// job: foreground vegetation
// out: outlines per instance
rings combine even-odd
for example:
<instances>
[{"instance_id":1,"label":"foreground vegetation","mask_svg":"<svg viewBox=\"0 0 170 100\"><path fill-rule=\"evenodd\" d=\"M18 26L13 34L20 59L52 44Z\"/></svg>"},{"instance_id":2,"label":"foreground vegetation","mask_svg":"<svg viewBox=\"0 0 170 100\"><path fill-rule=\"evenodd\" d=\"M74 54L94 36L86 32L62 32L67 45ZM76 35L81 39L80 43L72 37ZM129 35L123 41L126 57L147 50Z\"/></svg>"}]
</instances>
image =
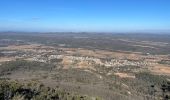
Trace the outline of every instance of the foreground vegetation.
<instances>
[{"instance_id":1,"label":"foreground vegetation","mask_svg":"<svg viewBox=\"0 0 170 100\"><path fill-rule=\"evenodd\" d=\"M93 97L83 96L76 94L72 94L60 89L61 88L54 88L46 87L42 84L38 84L40 83L33 81L35 82L30 82L28 83L22 84L16 81L2 80L0 80L0 100L101 100L101 99Z\"/></svg>"},{"instance_id":2,"label":"foreground vegetation","mask_svg":"<svg viewBox=\"0 0 170 100\"><path fill-rule=\"evenodd\" d=\"M140 72L134 73L136 78L121 78L117 76L113 75L106 75L111 69L104 67L97 66L96 71L88 72L81 69L58 69L51 64L43 63L33 61L20 60L5 62L0 65L0 72L1 78L5 77L14 80L15 73L19 73L22 78L26 77L25 74L29 72L30 73L29 78L31 79L23 81L25 84L14 81L0 80L0 100L6 100L10 99L17 100L31 100L29 99L36 100L99 100L96 98L91 98L91 96L99 96L107 100L135 100L140 97L140 100L144 100L141 98L148 98L152 100L153 96L158 99L163 97L162 85L168 83L169 76L157 75L152 74L149 72ZM57 88L52 88L46 87L37 81L51 81L50 82L54 85L53 87L57 86ZM81 96L77 94L71 94L74 93L79 93L89 95L87 96ZM35 80L33 75L38 75ZM46 86L51 86L46 82ZM34 79L35 81L27 82ZM13 78L8 77L13 75ZM16 79L20 79L17 76ZM103 77L101 78L97 76ZM122 67L125 68L127 67Z\"/></svg>"}]
</instances>

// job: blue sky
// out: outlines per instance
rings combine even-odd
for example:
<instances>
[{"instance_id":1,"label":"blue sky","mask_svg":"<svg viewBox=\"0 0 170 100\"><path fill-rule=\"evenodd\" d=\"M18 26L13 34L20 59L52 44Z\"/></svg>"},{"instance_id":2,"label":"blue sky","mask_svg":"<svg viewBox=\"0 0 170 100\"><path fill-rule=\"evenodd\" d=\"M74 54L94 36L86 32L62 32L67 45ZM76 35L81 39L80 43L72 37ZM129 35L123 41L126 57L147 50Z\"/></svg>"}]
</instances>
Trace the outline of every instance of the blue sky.
<instances>
[{"instance_id":1,"label":"blue sky","mask_svg":"<svg viewBox=\"0 0 170 100\"><path fill-rule=\"evenodd\" d=\"M49 31L53 32L56 31L82 31L105 32L114 32L121 31L119 32L134 31L165 31L170 30L170 0L0 0L0 31Z\"/></svg>"}]
</instances>

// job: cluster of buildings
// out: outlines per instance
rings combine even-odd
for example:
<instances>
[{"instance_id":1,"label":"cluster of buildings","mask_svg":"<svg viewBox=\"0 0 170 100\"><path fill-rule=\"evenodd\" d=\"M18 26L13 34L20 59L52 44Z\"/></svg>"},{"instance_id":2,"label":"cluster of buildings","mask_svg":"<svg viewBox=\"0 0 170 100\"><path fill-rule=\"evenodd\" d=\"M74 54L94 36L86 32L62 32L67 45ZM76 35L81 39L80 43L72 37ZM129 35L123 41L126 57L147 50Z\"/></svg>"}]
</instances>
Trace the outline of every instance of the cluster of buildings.
<instances>
[{"instance_id":1,"label":"cluster of buildings","mask_svg":"<svg viewBox=\"0 0 170 100\"><path fill-rule=\"evenodd\" d=\"M63 55L49 55L45 57L40 55L37 55L32 58L33 61L44 62L48 62L52 59L56 60L59 59L67 60L67 61L72 63L73 65L73 62L76 66L76 62L86 62L90 65L99 65L109 67L125 66L148 66L152 64L152 63L145 61L146 60L140 61L133 61L132 59L132 61L125 59L116 59L114 58L109 60L105 60L105 61L100 59L100 58L89 57L79 56Z\"/></svg>"}]
</instances>

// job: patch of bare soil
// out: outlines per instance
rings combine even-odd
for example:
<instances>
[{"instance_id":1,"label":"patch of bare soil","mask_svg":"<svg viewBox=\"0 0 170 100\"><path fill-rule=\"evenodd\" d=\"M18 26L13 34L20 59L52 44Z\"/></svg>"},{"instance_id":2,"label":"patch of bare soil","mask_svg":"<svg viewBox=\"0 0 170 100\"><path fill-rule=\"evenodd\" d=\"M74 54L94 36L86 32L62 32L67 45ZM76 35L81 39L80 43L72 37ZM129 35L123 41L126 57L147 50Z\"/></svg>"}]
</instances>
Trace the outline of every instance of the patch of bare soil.
<instances>
[{"instance_id":1,"label":"patch of bare soil","mask_svg":"<svg viewBox=\"0 0 170 100\"><path fill-rule=\"evenodd\" d=\"M39 47L41 45L36 44L32 44L30 45L18 45L20 46L15 45L11 45L7 47L3 47L0 49L5 49L16 50L29 49L34 49Z\"/></svg>"},{"instance_id":2,"label":"patch of bare soil","mask_svg":"<svg viewBox=\"0 0 170 100\"><path fill-rule=\"evenodd\" d=\"M16 59L13 57L0 57L0 62L3 62L12 61Z\"/></svg>"},{"instance_id":3,"label":"patch of bare soil","mask_svg":"<svg viewBox=\"0 0 170 100\"><path fill-rule=\"evenodd\" d=\"M166 75L170 75L170 66L162 64L155 64L153 68L152 66L151 72L156 73L154 74Z\"/></svg>"},{"instance_id":4,"label":"patch of bare soil","mask_svg":"<svg viewBox=\"0 0 170 100\"><path fill-rule=\"evenodd\" d=\"M156 47L143 45L131 45L137 47L147 48L158 49Z\"/></svg>"},{"instance_id":5,"label":"patch of bare soil","mask_svg":"<svg viewBox=\"0 0 170 100\"><path fill-rule=\"evenodd\" d=\"M113 73L116 75L120 77L121 78L135 78L135 76L133 75L128 74L130 73L123 73L117 72L119 73Z\"/></svg>"}]
</instances>

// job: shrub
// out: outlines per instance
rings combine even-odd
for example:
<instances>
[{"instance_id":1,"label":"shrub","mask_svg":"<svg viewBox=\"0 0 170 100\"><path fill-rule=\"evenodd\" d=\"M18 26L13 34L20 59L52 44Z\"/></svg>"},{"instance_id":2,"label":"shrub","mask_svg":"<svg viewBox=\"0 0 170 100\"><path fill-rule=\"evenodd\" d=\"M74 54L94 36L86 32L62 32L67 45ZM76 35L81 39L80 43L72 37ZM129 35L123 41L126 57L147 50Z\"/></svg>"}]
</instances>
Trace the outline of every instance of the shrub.
<instances>
[{"instance_id":1,"label":"shrub","mask_svg":"<svg viewBox=\"0 0 170 100\"><path fill-rule=\"evenodd\" d=\"M46 87L43 85L36 82L31 82L26 84L20 84L20 83L16 81L12 81L0 80L0 100L100 100L100 98L94 98L86 96L84 96L76 94L72 94L58 88L54 89L55 88Z\"/></svg>"}]
</instances>

